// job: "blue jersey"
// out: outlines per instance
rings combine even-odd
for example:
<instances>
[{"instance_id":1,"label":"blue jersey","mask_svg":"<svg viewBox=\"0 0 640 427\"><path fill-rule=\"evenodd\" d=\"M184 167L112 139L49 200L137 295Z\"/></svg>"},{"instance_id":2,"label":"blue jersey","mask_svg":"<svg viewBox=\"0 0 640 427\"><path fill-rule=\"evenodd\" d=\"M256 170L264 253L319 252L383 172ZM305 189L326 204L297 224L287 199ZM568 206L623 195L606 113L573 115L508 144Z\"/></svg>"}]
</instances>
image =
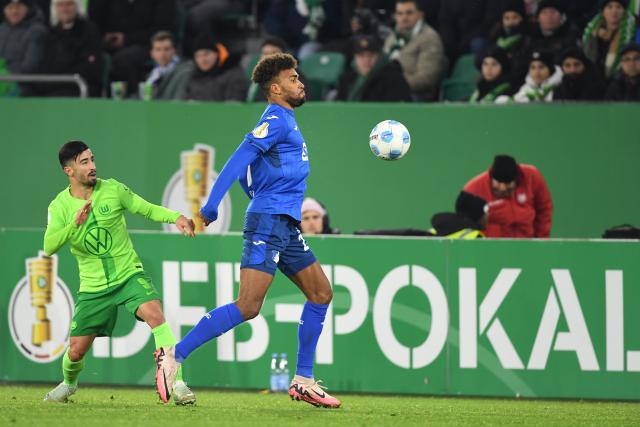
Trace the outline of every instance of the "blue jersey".
<instances>
[{"instance_id":1,"label":"blue jersey","mask_svg":"<svg viewBox=\"0 0 640 427\"><path fill-rule=\"evenodd\" d=\"M307 148L297 124L292 110L273 104L269 104L260 119L256 128L245 136L245 140L257 148L261 153L250 165L247 172L247 182L250 195L252 199L246 212L278 214L287 214L299 222L301 218L301 207L306 186L306 178L309 174L309 164Z\"/></svg>"}]
</instances>

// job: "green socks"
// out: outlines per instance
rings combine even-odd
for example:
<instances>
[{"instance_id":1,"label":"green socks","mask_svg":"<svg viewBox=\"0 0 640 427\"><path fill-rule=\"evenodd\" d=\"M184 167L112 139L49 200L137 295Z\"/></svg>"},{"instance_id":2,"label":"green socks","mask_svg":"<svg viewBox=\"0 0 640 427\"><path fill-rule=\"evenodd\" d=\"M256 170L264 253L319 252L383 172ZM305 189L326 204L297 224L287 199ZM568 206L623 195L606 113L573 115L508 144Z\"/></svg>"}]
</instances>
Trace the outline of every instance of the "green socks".
<instances>
[{"instance_id":1,"label":"green socks","mask_svg":"<svg viewBox=\"0 0 640 427\"><path fill-rule=\"evenodd\" d=\"M163 324L152 329L156 349L163 347L168 347L176 345L177 341L171 330L171 329L167 322L163 323ZM182 381L182 365L180 365L179 369L176 375L176 380Z\"/></svg>"},{"instance_id":2,"label":"green socks","mask_svg":"<svg viewBox=\"0 0 640 427\"><path fill-rule=\"evenodd\" d=\"M84 367L84 358L79 361L75 362L71 361L68 355L68 349L63 356L63 364L62 362L64 383L71 386L76 386L78 381L79 374Z\"/></svg>"}]
</instances>

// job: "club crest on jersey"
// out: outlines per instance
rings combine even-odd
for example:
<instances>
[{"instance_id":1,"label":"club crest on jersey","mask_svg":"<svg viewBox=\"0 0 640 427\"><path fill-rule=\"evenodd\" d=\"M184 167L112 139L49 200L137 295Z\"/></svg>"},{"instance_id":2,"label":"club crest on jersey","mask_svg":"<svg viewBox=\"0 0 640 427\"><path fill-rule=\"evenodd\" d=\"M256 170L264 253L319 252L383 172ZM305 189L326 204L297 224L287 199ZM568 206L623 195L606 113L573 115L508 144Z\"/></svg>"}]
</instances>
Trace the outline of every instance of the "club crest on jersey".
<instances>
[{"instance_id":1,"label":"club crest on jersey","mask_svg":"<svg viewBox=\"0 0 640 427\"><path fill-rule=\"evenodd\" d=\"M101 213L99 214L105 215L109 214L111 210L109 206L109 205L106 205L106 204L99 207L98 210Z\"/></svg>"},{"instance_id":2,"label":"club crest on jersey","mask_svg":"<svg viewBox=\"0 0 640 427\"><path fill-rule=\"evenodd\" d=\"M264 138L268 136L268 130L269 124L268 122L264 122L253 130L252 132L253 136L260 139Z\"/></svg>"}]
</instances>

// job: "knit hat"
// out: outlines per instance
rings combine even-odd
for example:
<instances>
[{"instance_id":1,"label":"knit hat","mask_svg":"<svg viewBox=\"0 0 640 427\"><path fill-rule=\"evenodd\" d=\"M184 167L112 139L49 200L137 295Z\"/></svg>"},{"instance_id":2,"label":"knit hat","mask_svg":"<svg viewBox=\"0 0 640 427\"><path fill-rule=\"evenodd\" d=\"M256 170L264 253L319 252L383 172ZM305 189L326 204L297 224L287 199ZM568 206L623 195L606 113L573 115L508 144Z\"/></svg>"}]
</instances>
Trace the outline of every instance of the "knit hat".
<instances>
[{"instance_id":1,"label":"knit hat","mask_svg":"<svg viewBox=\"0 0 640 427\"><path fill-rule=\"evenodd\" d=\"M529 59L529 64L534 61L539 61L543 63L549 70L552 75L555 69L555 64L554 57L552 53L548 51L541 50L539 51L533 51Z\"/></svg>"},{"instance_id":2,"label":"knit hat","mask_svg":"<svg viewBox=\"0 0 640 427\"><path fill-rule=\"evenodd\" d=\"M577 59L583 63L587 67L591 65L591 61L585 55L583 50L576 47L570 47L562 51L558 59L559 64L563 63L565 59L569 58L573 58Z\"/></svg>"},{"instance_id":3,"label":"knit hat","mask_svg":"<svg viewBox=\"0 0 640 427\"><path fill-rule=\"evenodd\" d=\"M562 14L566 13L566 10L563 4L560 0L543 0L538 3L538 7L536 12L536 16L538 16L543 9L548 8L553 8L557 10Z\"/></svg>"},{"instance_id":4,"label":"knit hat","mask_svg":"<svg viewBox=\"0 0 640 427\"><path fill-rule=\"evenodd\" d=\"M620 4L625 10L628 8L628 0L601 0L599 6L601 7L598 9L602 10L606 7L608 3L612 2L616 2Z\"/></svg>"},{"instance_id":5,"label":"knit hat","mask_svg":"<svg viewBox=\"0 0 640 427\"><path fill-rule=\"evenodd\" d=\"M195 38L193 46L193 52L204 49L215 51L217 51L215 38L209 33L205 32L200 34Z\"/></svg>"},{"instance_id":6,"label":"knit hat","mask_svg":"<svg viewBox=\"0 0 640 427\"><path fill-rule=\"evenodd\" d=\"M303 200L301 209L301 213L311 210L311 211L315 211L321 214L322 218L326 215L326 211L318 201L312 198L308 197Z\"/></svg>"},{"instance_id":7,"label":"knit hat","mask_svg":"<svg viewBox=\"0 0 640 427\"><path fill-rule=\"evenodd\" d=\"M379 52L381 48L381 44L377 37L370 35L358 35L352 38L352 48L354 54L361 53L366 51L373 52Z\"/></svg>"},{"instance_id":8,"label":"knit hat","mask_svg":"<svg viewBox=\"0 0 640 427\"><path fill-rule=\"evenodd\" d=\"M476 66L480 71L482 68L482 64L485 58L490 57L496 60L501 65L503 74L508 73L511 65L511 63L507 54L506 51L498 46L493 46L485 50L483 54L476 57Z\"/></svg>"},{"instance_id":9,"label":"knit hat","mask_svg":"<svg viewBox=\"0 0 640 427\"><path fill-rule=\"evenodd\" d=\"M508 155L496 155L490 172L491 177L497 181L503 183L508 183L512 182L516 180L518 175L518 167L516 162L514 158Z\"/></svg>"},{"instance_id":10,"label":"knit hat","mask_svg":"<svg viewBox=\"0 0 640 427\"><path fill-rule=\"evenodd\" d=\"M488 203L482 198L462 190L456 199L455 208L456 213L463 215L476 222L478 222L485 214L488 210Z\"/></svg>"},{"instance_id":11,"label":"knit hat","mask_svg":"<svg viewBox=\"0 0 640 427\"><path fill-rule=\"evenodd\" d=\"M635 42L631 42L624 46L622 50L620 56L622 56L630 52L636 52L640 53L640 44Z\"/></svg>"},{"instance_id":12,"label":"knit hat","mask_svg":"<svg viewBox=\"0 0 640 427\"><path fill-rule=\"evenodd\" d=\"M526 16L525 8L524 4L524 0L504 0L502 9L501 14L503 15L507 12L515 12L519 14L523 18L527 17Z\"/></svg>"}]
</instances>

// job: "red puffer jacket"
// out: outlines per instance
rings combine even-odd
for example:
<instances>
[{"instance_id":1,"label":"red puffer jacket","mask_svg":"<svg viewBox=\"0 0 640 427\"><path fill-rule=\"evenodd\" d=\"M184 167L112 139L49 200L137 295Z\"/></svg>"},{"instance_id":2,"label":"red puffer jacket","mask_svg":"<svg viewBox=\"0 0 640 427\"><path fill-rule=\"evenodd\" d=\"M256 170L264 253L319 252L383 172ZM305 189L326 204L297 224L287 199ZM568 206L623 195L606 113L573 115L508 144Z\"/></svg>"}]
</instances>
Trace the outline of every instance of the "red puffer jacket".
<instances>
[{"instance_id":1,"label":"red puffer jacket","mask_svg":"<svg viewBox=\"0 0 640 427\"><path fill-rule=\"evenodd\" d=\"M475 177L464 186L464 190L485 199L489 204L489 220L485 231L486 237L537 238L544 238L549 237L551 228L553 203L546 183L543 177L536 167L519 163L519 175L517 179L517 187L509 198L497 198L492 192L490 170Z\"/></svg>"}]
</instances>

